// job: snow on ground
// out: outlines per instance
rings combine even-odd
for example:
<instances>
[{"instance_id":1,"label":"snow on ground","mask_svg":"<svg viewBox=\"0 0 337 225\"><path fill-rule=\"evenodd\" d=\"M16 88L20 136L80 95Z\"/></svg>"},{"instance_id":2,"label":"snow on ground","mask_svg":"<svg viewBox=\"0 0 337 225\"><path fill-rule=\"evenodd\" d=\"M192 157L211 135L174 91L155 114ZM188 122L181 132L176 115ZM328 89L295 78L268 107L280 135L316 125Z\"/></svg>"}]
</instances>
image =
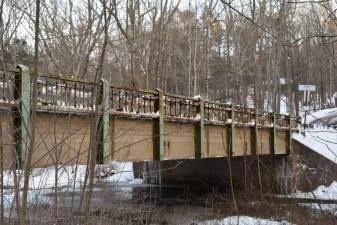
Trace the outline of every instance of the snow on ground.
<instances>
[{"instance_id":1,"label":"snow on ground","mask_svg":"<svg viewBox=\"0 0 337 225\"><path fill-rule=\"evenodd\" d=\"M327 108L329 109L325 109L314 112L308 113L306 120L307 125L308 124L313 123L319 124L326 123L332 125L337 122L337 108Z\"/></svg>"},{"instance_id":2,"label":"snow on ground","mask_svg":"<svg viewBox=\"0 0 337 225\"><path fill-rule=\"evenodd\" d=\"M304 198L318 199L337 200L337 181L334 181L327 187L323 185L317 187L314 191L310 192L300 192L292 194L291 197ZM327 211L334 214L335 215L337 215L337 204L328 204L308 203L301 203L300 205L316 210L323 211Z\"/></svg>"},{"instance_id":3,"label":"snow on ground","mask_svg":"<svg viewBox=\"0 0 337 225\"><path fill-rule=\"evenodd\" d=\"M328 109L325 109L314 112L307 113L306 119L301 122L307 121L305 123L310 126L298 133L293 133L292 138L333 162L337 163L337 129L335 125L337 122L337 108L332 108Z\"/></svg>"},{"instance_id":4,"label":"snow on ground","mask_svg":"<svg viewBox=\"0 0 337 225\"><path fill-rule=\"evenodd\" d=\"M328 109L321 110L308 114L306 119L306 123L310 125L310 126L301 132L297 133L293 133L292 138L297 141L319 154L337 164L337 129L333 126L327 126L330 125L334 125L337 121L337 108L332 108ZM321 186L317 187L314 191L306 193L295 193L291 195L292 197L305 198L313 198L324 199L337 200L337 183L335 180L329 187ZM306 207L319 210L328 211L337 215L337 204L321 204L314 203L310 204L300 204Z\"/></svg>"},{"instance_id":5,"label":"snow on ground","mask_svg":"<svg viewBox=\"0 0 337 225\"><path fill-rule=\"evenodd\" d=\"M107 177L107 179L106 179L108 183L121 183L136 184L140 184L143 182L142 179L135 179L134 177L133 166L131 162L123 163L117 163L115 162L112 164L114 168L114 175Z\"/></svg>"},{"instance_id":6,"label":"snow on ground","mask_svg":"<svg viewBox=\"0 0 337 225\"><path fill-rule=\"evenodd\" d=\"M292 195L292 196L296 197L305 198L311 198L326 199L330 199L337 200L337 181L335 181L331 183L330 186L326 187L327 186L322 185L316 188L314 191L305 193L303 192L299 192Z\"/></svg>"},{"instance_id":7,"label":"snow on ground","mask_svg":"<svg viewBox=\"0 0 337 225\"><path fill-rule=\"evenodd\" d=\"M292 138L297 141L311 149L324 157L332 161L333 162L337 163L337 130L333 128L329 128L324 126L314 126L314 128L309 128L302 132L292 134Z\"/></svg>"},{"instance_id":8,"label":"snow on ground","mask_svg":"<svg viewBox=\"0 0 337 225\"><path fill-rule=\"evenodd\" d=\"M294 133L292 136L293 139L301 143L317 153L330 160L333 162L337 163L337 130L335 129L322 126L314 126L314 128L309 128L304 131L306 132ZM317 187L317 189L312 192L304 193L296 193L292 195L292 197L307 198L332 199L337 200L337 182L333 182L329 187L321 186ZM337 215L337 204L321 204L313 203L311 204L300 204L303 206L313 209L321 211L321 210L330 212Z\"/></svg>"},{"instance_id":9,"label":"snow on ground","mask_svg":"<svg viewBox=\"0 0 337 225\"><path fill-rule=\"evenodd\" d=\"M286 221L280 221L280 222L272 220L266 219L262 219L253 217L245 216L231 216L233 217L229 217L217 220L211 220L198 223L198 225L292 225L292 224Z\"/></svg>"},{"instance_id":10,"label":"snow on ground","mask_svg":"<svg viewBox=\"0 0 337 225\"><path fill-rule=\"evenodd\" d=\"M133 167L131 162L120 163L114 162L110 162L107 166L103 166L103 168L97 167L99 171L100 180L106 181L109 183L139 183L142 181L139 179L134 179ZM85 165L79 165L77 166L59 166L58 169L57 183L58 187L74 186L78 187L83 185L85 179L86 167ZM55 179L56 171L54 165L46 168L37 168L32 170L30 177L29 188L33 190L37 189L46 188L55 188ZM5 171L4 178L4 186L9 187L14 187L14 175L13 171ZM18 176L23 177L22 171L16 171ZM20 181L20 186L23 187L23 178Z\"/></svg>"},{"instance_id":11,"label":"snow on ground","mask_svg":"<svg viewBox=\"0 0 337 225\"><path fill-rule=\"evenodd\" d=\"M56 171L54 166L46 168L37 168L32 170L30 177L28 197L29 203L40 203L51 204L51 195L55 190L55 180ZM106 182L107 184L126 185L141 184L143 180L134 178L133 168L131 162L119 163L115 162L111 162L107 165L101 166L97 166L97 171L96 182ZM69 191L79 191L81 187L83 187L85 179L86 167L85 165L80 165L76 166L58 166L58 178L57 185L60 191L66 192ZM14 175L13 171L4 171L4 202L5 216L8 216L14 200ZM15 174L19 177L23 177L23 172L18 170ZM20 179L20 188L23 188L23 179ZM22 195L22 189L19 194Z\"/></svg>"}]
</instances>

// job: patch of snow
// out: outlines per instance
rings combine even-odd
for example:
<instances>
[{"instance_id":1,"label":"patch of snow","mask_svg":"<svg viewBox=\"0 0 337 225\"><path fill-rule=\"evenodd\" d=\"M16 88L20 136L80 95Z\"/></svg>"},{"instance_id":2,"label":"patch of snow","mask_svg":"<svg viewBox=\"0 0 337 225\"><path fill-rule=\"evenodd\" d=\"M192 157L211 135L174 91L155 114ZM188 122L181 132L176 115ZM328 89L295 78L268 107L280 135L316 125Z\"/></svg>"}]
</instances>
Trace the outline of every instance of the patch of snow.
<instances>
[{"instance_id":1,"label":"patch of snow","mask_svg":"<svg viewBox=\"0 0 337 225\"><path fill-rule=\"evenodd\" d=\"M233 217L229 217L217 220L211 220L198 223L198 225L294 225L284 220L279 222L277 221L266 219L257 218L253 217L245 216L231 216Z\"/></svg>"},{"instance_id":2,"label":"patch of snow","mask_svg":"<svg viewBox=\"0 0 337 225\"><path fill-rule=\"evenodd\" d=\"M86 169L86 165L80 165L76 166L59 166L57 176L57 183L58 187L74 186L78 187L84 184ZM122 163L118 162L111 162L107 165L110 169L110 173L106 175L105 181L115 183L135 183L139 184L140 180L134 181L134 176L132 162L126 162ZM55 179L56 171L54 166L51 166L47 168L37 168L32 170L30 177L29 188L32 190L51 188L55 188ZM14 186L14 171L4 171L4 186L10 187ZM16 171L18 177L23 177L23 173L20 169ZM20 179L20 187L23 187L23 179ZM99 175L97 179L101 179Z\"/></svg>"},{"instance_id":3,"label":"patch of snow","mask_svg":"<svg viewBox=\"0 0 337 225\"><path fill-rule=\"evenodd\" d=\"M28 203L41 203L52 204L51 200L53 195L51 195L55 190L55 176L56 174L55 165L47 168L36 168L31 171L28 195ZM107 182L107 184L122 184L135 185L142 184L142 179L134 179L133 167L131 162L126 162L122 163L118 162L109 162L108 165L102 165L106 171L102 172L99 164L96 170L97 175L107 175L103 179L99 176L96 177L95 181L103 182ZM60 189L59 191L73 191L72 189L78 190L84 185L86 169L86 165L80 165L76 166L58 166L58 179L57 184ZM13 204L15 194L14 191L14 172L12 171L4 171L4 186L6 187L4 190L4 202L5 216L8 216ZM18 177L23 177L23 173L20 169L15 172ZM19 179L19 184L22 189L23 186L23 179ZM129 193L125 193L125 195L130 195ZM22 191L20 191L20 195L22 195ZM130 187L122 187L125 188L132 188ZM103 173L108 171L110 173Z\"/></svg>"},{"instance_id":4,"label":"patch of snow","mask_svg":"<svg viewBox=\"0 0 337 225\"><path fill-rule=\"evenodd\" d=\"M292 134L292 138L297 141L311 149L317 153L330 160L333 162L337 163L337 131L336 129L319 126L320 127L309 128L304 131L305 132L294 133Z\"/></svg>"},{"instance_id":5,"label":"patch of snow","mask_svg":"<svg viewBox=\"0 0 337 225\"><path fill-rule=\"evenodd\" d=\"M337 181L334 181L327 187L323 185L317 187L314 191L310 192L298 192L291 195L291 197L304 198L316 199L337 200ZM337 204L329 204L309 203L301 203L300 205L316 210L321 210L330 212L334 214L335 215L337 215Z\"/></svg>"},{"instance_id":6,"label":"patch of snow","mask_svg":"<svg viewBox=\"0 0 337 225\"><path fill-rule=\"evenodd\" d=\"M143 180L144 179L136 178L131 181L129 181L129 184L136 185L138 185L143 184Z\"/></svg>"},{"instance_id":7,"label":"patch of snow","mask_svg":"<svg viewBox=\"0 0 337 225\"><path fill-rule=\"evenodd\" d=\"M336 117L337 119L337 108L328 108L330 109L325 109L314 112L312 112L307 115L306 122L308 124L316 122L319 123L322 119L323 121L328 117Z\"/></svg>"},{"instance_id":8,"label":"patch of snow","mask_svg":"<svg viewBox=\"0 0 337 225\"><path fill-rule=\"evenodd\" d=\"M197 95L193 97L193 99L198 100L202 98L200 95Z\"/></svg>"},{"instance_id":9,"label":"patch of snow","mask_svg":"<svg viewBox=\"0 0 337 225\"><path fill-rule=\"evenodd\" d=\"M337 181L335 181L331 183L330 186L326 187L327 186L322 185L316 188L314 191L310 192L298 192L291 195L292 197L307 198L313 198L324 199L333 200L337 200Z\"/></svg>"},{"instance_id":10,"label":"patch of snow","mask_svg":"<svg viewBox=\"0 0 337 225\"><path fill-rule=\"evenodd\" d=\"M134 181L133 163L132 162L128 162L122 163L112 162L113 167L115 170L113 175L106 178L108 182L117 183L117 182L124 183L129 183Z\"/></svg>"},{"instance_id":11,"label":"patch of snow","mask_svg":"<svg viewBox=\"0 0 337 225\"><path fill-rule=\"evenodd\" d=\"M316 211L324 211L334 214L336 217L337 215L337 205L335 204L326 204L310 203L300 203L301 206L306 207L312 209Z\"/></svg>"}]
</instances>

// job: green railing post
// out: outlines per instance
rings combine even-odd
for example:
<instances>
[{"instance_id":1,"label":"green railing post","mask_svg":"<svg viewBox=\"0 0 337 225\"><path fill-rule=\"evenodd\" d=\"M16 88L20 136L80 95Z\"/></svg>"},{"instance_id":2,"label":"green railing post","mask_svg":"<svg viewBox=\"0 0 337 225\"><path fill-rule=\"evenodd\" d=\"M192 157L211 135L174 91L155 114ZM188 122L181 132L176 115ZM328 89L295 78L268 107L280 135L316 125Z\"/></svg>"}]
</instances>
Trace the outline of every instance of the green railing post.
<instances>
[{"instance_id":1,"label":"green railing post","mask_svg":"<svg viewBox=\"0 0 337 225\"><path fill-rule=\"evenodd\" d=\"M19 162L21 166L24 164L25 160L30 144L29 127L29 123L31 111L31 86L29 69L27 66L21 65L17 65L18 70L19 69L21 77L19 78L21 82L20 83L21 86L15 88L20 88L19 95L17 100L19 100L19 110L21 111L20 138L21 138L19 148L19 160L22 162Z\"/></svg>"},{"instance_id":2,"label":"green railing post","mask_svg":"<svg viewBox=\"0 0 337 225\"><path fill-rule=\"evenodd\" d=\"M110 86L108 81L104 79L101 80L103 90L102 95L103 93L101 105L102 103L102 131L103 135L102 142L102 156L103 158L102 163L106 162L104 161L109 161L109 155L111 150L110 145L111 138L110 131L110 109L109 104L110 90Z\"/></svg>"},{"instance_id":3,"label":"green railing post","mask_svg":"<svg viewBox=\"0 0 337 225\"><path fill-rule=\"evenodd\" d=\"M200 121L196 126L195 135L195 157L196 159L200 159L204 157L205 152L204 151L204 137L205 139L204 130L204 109L205 105L204 100L201 96L199 99L199 105L197 113L198 115L199 113Z\"/></svg>"},{"instance_id":4,"label":"green railing post","mask_svg":"<svg viewBox=\"0 0 337 225\"><path fill-rule=\"evenodd\" d=\"M158 114L158 119L155 123L154 132L154 159L158 160L162 160L164 157L164 152L165 148L164 141L164 116L165 118L164 111L164 94L162 90L158 89L155 90L158 94L158 99L155 105L155 110Z\"/></svg>"}]
</instances>

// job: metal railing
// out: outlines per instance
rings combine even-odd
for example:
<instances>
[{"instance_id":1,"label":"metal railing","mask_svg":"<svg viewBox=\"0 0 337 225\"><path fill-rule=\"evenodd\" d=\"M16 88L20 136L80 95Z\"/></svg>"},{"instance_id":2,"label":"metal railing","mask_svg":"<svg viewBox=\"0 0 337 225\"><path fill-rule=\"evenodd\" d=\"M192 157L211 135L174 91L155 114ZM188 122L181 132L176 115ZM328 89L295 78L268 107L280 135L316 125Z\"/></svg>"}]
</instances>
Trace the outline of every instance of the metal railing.
<instances>
[{"instance_id":1,"label":"metal railing","mask_svg":"<svg viewBox=\"0 0 337 225\"><path fill-rule=\"evenodd\" d=\"M15 94L16 96L15 84L16 72L14 71L8 71L0 70L0 103L5 104L15 104L16 102Z\"/></svg>"},{"instance_id":2,"label":"metal railing","mask_svg":"<svg viewBox=\"0 0 337 225\"><path fill-rule=\"evenodd\" d=\"M158 100L158 96L156 92L146 91L134 90L122 88L114 87L110 86L110 95L109 102L110 110L114 112L119 112L123 113L136 114L144 115L145 114L154 115L157 111L156 107L156 103Z\"/></svg>"},{"instance_id":3,"label":"metal railing","mask_svg":"<svg viewBox=\"0 0 337 225\"><path fill-rule=\"evenodd\" d=\"M124 88L110 86L108 91L109 93L109 108L111 113L120 114L159 117L159 101L162 101L163 111L163 116L167 118L196 120L197 121L201 119L200 111L203 107L203 118L206 123L231 123L233 117L236 124L255 125L266 127L275 126L288 129L291 122L292 128L296 128L299 123L298 118L290 118L288 115L276 114L259 110L237 106L232 107L232 105L218 102L214 102L206 100L202 101L198 98L192 98L164 93L162 99L159 96L159 91L151 91L135 90ZM37 101L38 109L42 109L46 108L53 110L94 111L97 99L97 91L102 98L103 90L103 85L97 82L76 80L59 77L52 77L41 75L37 75ZM15 104L20 98L18 89L17 72L13 71L9 71L5 72L0 70L0 104Z\"/></svg>"},{"instance_id":4,"label":"metal railing","mask_svg":"<svg viewBox=\"0 0 337 225\"><path fill-rule=\"evenodd\" d=\"M94 109L96 98L96 93L98 84L94 82L90 82L80 81L55 77L50 77L39 75L37 77L37 104L40 106L44 106L51 107L62 110L62 109L67 110L73 109L80 110L88 110L90 111ZM31 95L33 92L31 87Z\"/></svg>"},{"instance_id":5,"label":"metal railing","mask_svg":"<svg viewBox=\"0 0 337 225\"><path fill-rule=\"evenodd\" d=\"M234 121L238 123L245 124L250 124L254 122L255 122L255 111L253 109L240 107L241 106L236 106L234 109Z\"/></svg>"},{"instance_id":6,"label":"metal railing","mask_svg":"<svg viewBox=\"0 0 337 225\"><path fill-rule=\"evenodd\" d=\"M228 122L229 119L231 119L231 110L230 105L216 102L213 102L205 101L204 104L205 120L208 121L216 121L225 123Z\"/></svg>"},{"instance_id":7,"label":"metal railing","mask_svg":"<svg viewBox=\"0 0 337 225\"><path fill-rule=\"evenodd\" d=\"M169 94L165 94L163 98L164 106L164 115L168 117L180 119L197 119L198 109L200 107L200 103L199 100L194 99L190 98L186 98L186 97Z\"/></svg>"},{"instance_id":8,"label":"metal railing","mask_svg":"<svg viewBox=\"0 0 337 225\"><path fill-rule=\"evenodd\" d=\"M280 114L276 114L276 126L281 127L289 127L289 116L284 115ZM297 125L297 122L296 123Z\"/></svg>"}]
</instances>

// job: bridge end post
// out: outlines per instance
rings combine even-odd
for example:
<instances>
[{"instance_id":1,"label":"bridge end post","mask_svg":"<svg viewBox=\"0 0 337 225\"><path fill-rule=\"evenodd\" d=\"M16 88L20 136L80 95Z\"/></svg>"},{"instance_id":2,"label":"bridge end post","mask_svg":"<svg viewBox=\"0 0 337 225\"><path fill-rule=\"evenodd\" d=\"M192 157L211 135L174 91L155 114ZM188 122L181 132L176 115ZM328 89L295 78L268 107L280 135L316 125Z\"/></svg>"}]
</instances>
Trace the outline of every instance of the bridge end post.
<instances>
[{"instance_id":1,"label":"bridge end post","mask_svg":"<svg viewBox=\"0 0 337 225\"><path fill-rule=\"evenodd\" d=\"M199 105L198 109L197 114L199 114L200 120L200 122L196 124L195 135L195 159L199 159L203 158L205 153L204 150L204 145L205 138L204 131L204 109L205 105L204 100L201 96L199 99Z\"/></svg>"},{"instance_id":2,"label":"bridge end post","mask_svg":"<svg viewBox=\"0 0 337 225\"><path fill-rule=\"evenodd\" d=\"M31 93L30 76L29 69L26 65L17 65L17 69L19 69L19 73L17 78L15 82L15 88L14 90L16 93L15 99L17 100L19 105L18 108L18 115L21 121L16 122L15 125L18 129L20 133L17 142L18 143L17 147L18 161L18 167L23 166L30 144L29 127L29 123L31 111Z\"/></svg>"}]
</instances>

